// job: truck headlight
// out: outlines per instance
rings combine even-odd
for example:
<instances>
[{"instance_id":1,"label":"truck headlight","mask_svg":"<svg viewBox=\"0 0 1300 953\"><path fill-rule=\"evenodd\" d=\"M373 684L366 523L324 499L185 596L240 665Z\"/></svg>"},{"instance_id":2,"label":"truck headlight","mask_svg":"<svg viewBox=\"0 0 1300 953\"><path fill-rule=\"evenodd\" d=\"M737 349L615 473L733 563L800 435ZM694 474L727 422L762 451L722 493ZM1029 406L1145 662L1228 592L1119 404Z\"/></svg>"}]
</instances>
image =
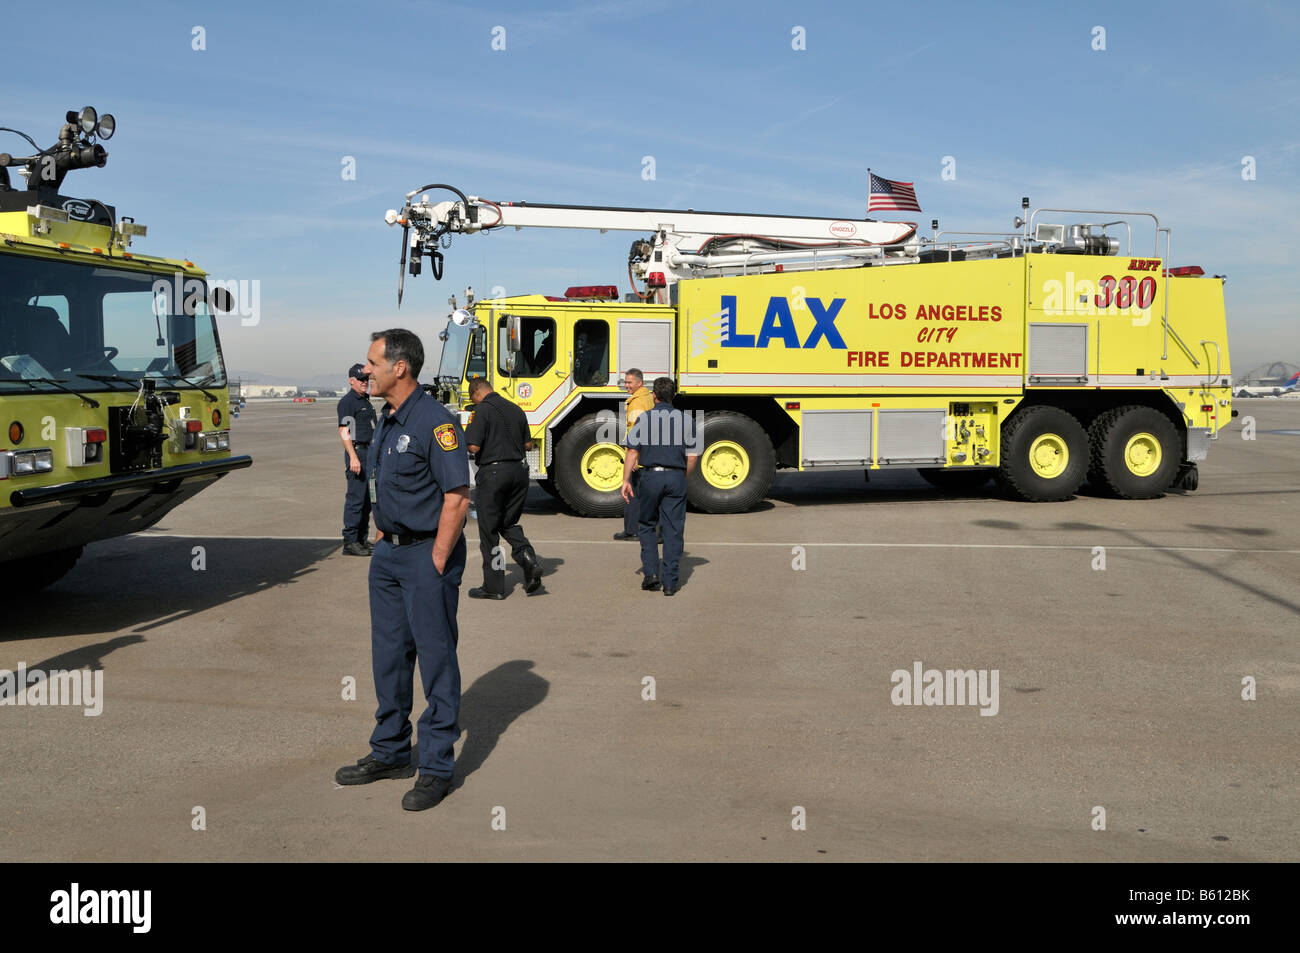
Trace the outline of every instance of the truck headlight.
<instances>
[{"instance_id":1,"label":"truck headlight","mask_svg":"<svg viewBox=\"0 0 1300 953\"><path fill-rule=\"evenodd\" d=\"M14 475L27 475L38 473L51 472L53 468L53 450L48 448L42 448L25 451L19 451L11 452L10 462L10 472Z\"/></svg>"}]
</instances>

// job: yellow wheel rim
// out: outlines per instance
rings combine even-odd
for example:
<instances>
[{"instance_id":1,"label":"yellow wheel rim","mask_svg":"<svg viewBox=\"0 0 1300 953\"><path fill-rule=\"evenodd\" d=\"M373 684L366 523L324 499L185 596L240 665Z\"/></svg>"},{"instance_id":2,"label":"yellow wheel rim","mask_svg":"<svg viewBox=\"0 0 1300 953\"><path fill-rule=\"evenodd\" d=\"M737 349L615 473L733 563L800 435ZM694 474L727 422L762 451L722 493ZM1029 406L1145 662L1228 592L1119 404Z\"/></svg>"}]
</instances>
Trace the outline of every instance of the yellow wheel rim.
<instances>
[{"instance_id":1,"label":"yellow wheel rim","mask_svg":"<svg viewBox=\"0 0 1300 953\"><path fill-rule=\"evenodd\" d=\"M747 453L739 444L729 441L719 441L709 446L702 455L700 462L702 475L708 484L719 489L731 489L743 483L749 473L750 463Z\"/></svg>"},{"instance_id":2,"label":"yellow wheel rim","mask_svg":"<svg viewBox=\"0 0 1300 953\"><path fill-rule=\"evenodd\" d=\"M623 481L624 455L623 449L615 444L601 443L592 446L582 455L581 470L584 480L589 487L601 492L611 492L619 490Z\"/></svg>"},{"instance_id":3,"label":"yellow wheel rim","mask_svg":"<svg viewBox=\"0 0 1300 953\"><path fill-rule=\"evenodd\" d=\"M1034 474L1045 479L1053 479L1059 477L1067 468L1069 461L1069 451L1066 441L1059 435L1048 433L1040 436L1032 442L1029 452L1029 461Z\"/></svg>"},{"instance_id":4,"label":"yellow wheel rim","mask_svg":"<svg viewBox=\"0 0 1300 953\"><path fill-rule=\"evenodd\" d=\"M1132 436L1125 446L1124 459L1129 472L1140 477L1150 476L1159 469L1162 459L1162 450L1159 440L1151 433L1143 432Z\"/></svg>"}]
</instances>

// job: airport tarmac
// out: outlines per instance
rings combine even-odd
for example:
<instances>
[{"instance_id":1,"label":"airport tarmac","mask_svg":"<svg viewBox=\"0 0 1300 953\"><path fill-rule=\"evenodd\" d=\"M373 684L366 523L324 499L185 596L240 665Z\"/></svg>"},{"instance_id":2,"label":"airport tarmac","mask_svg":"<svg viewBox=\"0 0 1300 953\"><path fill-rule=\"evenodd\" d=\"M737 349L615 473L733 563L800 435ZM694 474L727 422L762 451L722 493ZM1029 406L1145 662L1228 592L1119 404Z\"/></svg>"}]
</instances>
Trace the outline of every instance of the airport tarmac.
<instances>
[{"instance_id":1,"label":"airport tarmac","mask_svg":"<svg viewBox=\"0 0 1300 953\"><path fill-rule=\"evenodd\" d=\"M456 791L435 810L410 814L399 807L410 780L340 788L333 772L365 754L373 717L365 559L339 554L344 479L332 404L252 403L233 425L234 451L253 455L254 467L230 474L142 535L93 544L70 575L42 594L11 593L0 668L102 670L102 713L88 717L80 707L0 706L0 861L763 860L1294 861L1300 857L1297 732L1300 721L1300 401L1236 400L1240 414L1212 446L1197 492L1132 503L1088 495L1053 505L941 494L911 472L779 474L770 501L755 513L687 516L684 588L673 598L640 591L637 544L610 540L622 522L576 518L535 487L523 522L547 572L544 591L526 597L512 565L513 595L500 604L463 598L480 577L474 524L459 616L463 701ZM995 705L895 705L897 681L920 667L998 673Z\"/></svg>"}]
</instances>

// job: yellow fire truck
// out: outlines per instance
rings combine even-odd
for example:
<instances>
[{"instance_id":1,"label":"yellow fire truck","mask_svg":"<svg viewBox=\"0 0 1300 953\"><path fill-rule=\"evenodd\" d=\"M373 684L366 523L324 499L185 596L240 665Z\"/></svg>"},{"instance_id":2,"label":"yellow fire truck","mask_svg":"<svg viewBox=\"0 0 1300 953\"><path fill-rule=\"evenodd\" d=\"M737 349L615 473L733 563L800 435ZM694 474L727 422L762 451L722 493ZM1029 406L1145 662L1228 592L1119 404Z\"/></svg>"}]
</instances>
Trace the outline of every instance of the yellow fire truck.
<instances>
[{"instance_id":1,"label":"yellow fire truck","mask_svg":"<svg viewBox=\"0 0 1300 953\"><path fill-rule=\"evenodd\" d=\"M1172 487L1197 488L1197 465L1233 414L1222 281L1195 267L1167 267L1170 233L1151 213L1040 209L1030 213L1027 198L1011 232L978 233L918 233L914 223L494 202L440 184L415 189L385 220L403 229L401 274L419 274L426 256L440 278L443 248L451 235L531 226L640 231L628 257L633 292L621 303L613 286L571 288L563 298L530 295L468 302L447 319L437 385L444 403L467 408L466 380L481 375L526 411L537 448L528 459L533 476L583 516L619 514L623 452L613 422L620 419L620 372L629 367L674 378L681 390L675 406L703 417L700 463L688 482L689 502L708 513L747 511L767 495L776 470L917 468L930 483L955 491L977 489L993 478L1023 501L1069 500L1086 480L1116 497L1156 498ZM425 192L452 191L454 199L433 203Z\"/></svg>"},{"instance_id":2,"label":"yellow fire truck","mask_svg":"<svg viewBox=\"0 0 1300 953\"><path fill-rule=\"evenodd\" d=\"M116 130L113 117L88 108L68 113L56 144L44 150L17 129L0 129L24 137L36 152L23 158L0 152L0 574L17 590L45 587L71 569L88 542L141 531L229 471L252 464L249 456L231 456L225 372L214 313L234 306L228 291L209 287L204 272L189 262L140 255L127 249L147 228L102 202L59 194L68 171L105 165L108 156L102 144ZM27 176L26 188L14 188L10 167Z\"/></svg>"}]
</instances>

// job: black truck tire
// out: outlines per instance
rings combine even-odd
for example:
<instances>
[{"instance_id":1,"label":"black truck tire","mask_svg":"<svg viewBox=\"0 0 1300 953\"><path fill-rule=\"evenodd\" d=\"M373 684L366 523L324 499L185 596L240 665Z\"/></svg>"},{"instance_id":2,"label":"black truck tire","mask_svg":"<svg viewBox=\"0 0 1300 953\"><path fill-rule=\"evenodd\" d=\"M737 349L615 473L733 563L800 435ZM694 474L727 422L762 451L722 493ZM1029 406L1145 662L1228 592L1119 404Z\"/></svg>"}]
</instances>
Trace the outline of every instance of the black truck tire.
<instances>
[{"instance_id":1,"label":"black truck tire","mask_svg":"<svg viewBox=\"0 0 1300 953\"><path fill-rule=\"evenodd\" d=\"M623 515L624 503L621 493L624 452L622 447L598 439L609 425L602 415L591 414L579 419L562 437L555 450L552 467L556 489L561 499L577 514L584 517L617 517Z\"/></svg>"},{"instance_id":2,"label":"black truck tire","mask_svg":"<svg viewBox=\"0 0 1300 953\"><path fill-rule=\"evenodd\" d=\"M1044 405L1021 407L1002 427L1001 460L998 472L999 481L1020 499L1031 502L1051 502L1071 499L1084 481L1089 469L1089 443L1086 431L1074 416L1061 408Z\"/></svg>"},{"instance_id":3,"label":"black truck tire","mask_svg":"<svg viewBox=\"0 0 1300 953\"><path fill-rule=\"evenodd\" d=\"M750 417L731 411L713 411L704 416L702 453L687 481L688 502L702 512L718 514L746 512L765 499L771 487L775 472L775 452L768 434Z\"/></svg>"},{"instance_id":4,"label":"black truck tire","mask_svg":"<svg viewBox=\"0 0 1300 953\"><path fill-rule=\"evenodd\" d=\"M1132 405L1113 409L1102 414L1090 425L1091 480L1104 490L1122 499L1150 499L1162 496L1180 474L1182 442L1174 424L1166 415L1151 407Z\"/></svg>"}]
</instances>

